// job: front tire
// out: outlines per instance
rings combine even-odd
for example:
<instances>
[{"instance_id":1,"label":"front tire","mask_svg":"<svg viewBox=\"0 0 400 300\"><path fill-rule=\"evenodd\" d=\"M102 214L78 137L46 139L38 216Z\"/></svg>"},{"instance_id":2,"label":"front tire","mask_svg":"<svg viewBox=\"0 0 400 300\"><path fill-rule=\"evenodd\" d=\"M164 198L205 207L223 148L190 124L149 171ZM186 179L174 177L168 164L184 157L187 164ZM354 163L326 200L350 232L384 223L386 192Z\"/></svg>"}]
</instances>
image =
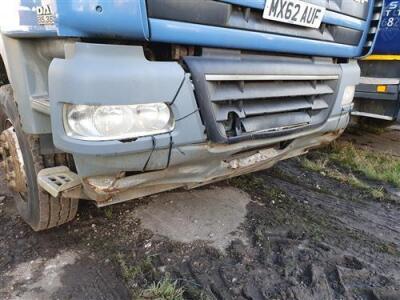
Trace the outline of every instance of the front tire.
<instances>
[{"instance_id":1,"label":"front tire","mask_svg":"<svg viewBox=\"0 0 400 300\"><path fill-rule=\"evenodd\" d=\"M16 103L14 100L12 89L10 85L5 85L0 88L0 130L3 131L12 125L13 131L10 133L16 135L23 162L23 171L26 183L25 187L19 186L15 189L15 179L12 185L8 185L13 189L19 192L15 197L16 206L19 213L26 223L28 223L34 231L39 231L55 227L70 221L74 218L77 212L79 200L75 199L59 197L55 198L39 187L37 183L37 175L39 171L47 167L52 167L66 160L64 155L40 155L40 148L39 137L35 135L26 134L22 129L21 123ZM10 157L7 161L7 152L3 149L3 164L9 163L14 164L7 169L19 168L20 164L16 161L15 157ZM7 142L7 138L3 138L3 144ZM10 148L8 144L5 148ZM7 178L11 177L6 174Z\"/></svg>"}]
</instances>

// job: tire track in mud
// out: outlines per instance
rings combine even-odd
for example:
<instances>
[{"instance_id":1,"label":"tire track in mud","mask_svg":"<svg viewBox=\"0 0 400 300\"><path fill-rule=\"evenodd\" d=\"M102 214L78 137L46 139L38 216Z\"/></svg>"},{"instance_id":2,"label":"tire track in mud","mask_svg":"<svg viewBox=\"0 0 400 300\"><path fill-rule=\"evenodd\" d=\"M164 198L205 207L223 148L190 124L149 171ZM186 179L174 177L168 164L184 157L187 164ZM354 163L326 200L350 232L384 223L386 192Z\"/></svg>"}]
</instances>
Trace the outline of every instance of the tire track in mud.
<instances>
[{"instance_id":1,"label":"tire track in mud","mask_svg":"<svg viewBox=\"0 0 400 300\"><path fill-rule=\"evenodd\" d=\"M395 243L396 245L400 245L400 214L400 206L389 203L380 203L372 201L349 201L349 199L332 195L322 191L318 192L313 188L311 189L306 186L300 186L279 178L269 176L269 180L290 195L295 195L296 201L305 201L319 209L329 211L331 216L334 215L336 219L348 227L355 230L360 230L367 234L374 235L377 239L381 239L387 242Z\"/></svg>"},{"instance_id":2,"label":"tire track in mud","mask_svg":"<svg viewBox=\"0 0 400 300\"><path fill-rule=\"evenodd\" d=\"M252 195L254 201L248 204L247 221L242 225L246 229L250 242L247 246L238 240L233 242L227 250L227 255L219 255L213 252L205 245L198 245L194 248L189 249L173 243L170 257L165 258L162 251L158 251L160 260L176 278L192 281L206 291L206 295L211 299L400 299L399 237L397 229L387 230L396 226L395 219L400 216L398 206L391 203L379 202L366 198L363 192L345 185L316 173L310 173L302 169L296 159L280 164L272 170L251 175L235 186L239 186ZM298 174L309 179L299 182ZM185 257L185 263L180 263L180 257ZM188 299L199 299L194 296L189 294ZM315 188L315 182L319 182L319 187ZM168 265L168 260L175 263Z\"/></svg>"},{"instance_id":3,"label":"tire track in mud","mask_svg":"<svg viewBox=\"0 0 400 300\"><path fill-rule=\"evenodd\" d=\"M399 231L400 205L389 202L373 200L363 191L317 173L304 170L296 158L281 163L272 169L248 176L241 177L232 184L251 194L252 201L247 204L247 216L240 229L247 234L248 244L238 239L233 241L223 254L206 241L187 243L176 242L143 229L131 211L139 205L147 205L144 199L142 204L133 202L115 206L106 218L105 211L86 205L81 206L79 218L69 225L40 234L34 234L18 219L11 205L4 205L0 214L0 250L3 254L0 260L0 297L6 299L13 295L10 286L22 293L31 281L17 280L8 276L19 266L32 261L43 262L54 258L61 253L77 253L74 262L64 267L58 278L63 285L48 298L79 297L103 299L126 299L133 296L127 292L144 288L165 277L167 273L185 289L185 299L371 299L400 299L400 235ZM228 183L223 183L217 186L222 190Z\"/></svg>"}]
</instances>

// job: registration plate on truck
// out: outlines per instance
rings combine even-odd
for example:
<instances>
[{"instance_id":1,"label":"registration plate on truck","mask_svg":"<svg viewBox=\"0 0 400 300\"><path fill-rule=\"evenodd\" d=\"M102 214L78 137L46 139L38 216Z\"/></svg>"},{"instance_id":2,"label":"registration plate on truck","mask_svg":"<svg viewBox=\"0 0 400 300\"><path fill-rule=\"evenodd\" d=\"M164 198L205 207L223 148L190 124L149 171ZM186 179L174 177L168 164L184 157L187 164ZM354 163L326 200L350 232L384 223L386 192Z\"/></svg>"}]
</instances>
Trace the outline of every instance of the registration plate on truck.
<instances>
[{"instance_id":1,"label":"registration plate on truck","mask_svg":"<svg viewBox=\"0 0 400 300\"><path fill-rule=\"evenodd\" d=\"M263 19L267 19L282 22L296 25L314 28L319 28L326 10L326 8L324 7L308 3L303 1L297 0L266 0L266 3L263 15Z\"/></svg>"}]
</instances>

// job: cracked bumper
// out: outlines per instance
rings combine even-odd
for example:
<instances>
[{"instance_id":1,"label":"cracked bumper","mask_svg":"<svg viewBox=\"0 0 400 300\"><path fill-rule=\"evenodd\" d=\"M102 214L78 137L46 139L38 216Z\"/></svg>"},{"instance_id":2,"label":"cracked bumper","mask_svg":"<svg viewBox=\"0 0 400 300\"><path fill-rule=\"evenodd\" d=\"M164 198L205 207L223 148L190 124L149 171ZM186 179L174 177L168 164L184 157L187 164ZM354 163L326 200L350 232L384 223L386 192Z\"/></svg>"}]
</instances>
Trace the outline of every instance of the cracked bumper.
<instances>
[{"instance_id":1,"label":"cracked bumper","mask_svg":"<svg viewBox=\"0 0 400 300\"><path fill-rule=\"evenodd\" d=\"M74 190L74 195L69 194L64 196L73 197L77 196L93 200L100 206L128 200L180 187L190 188L235 176L267 168L281 160L302 154L313 148L329 143L337 137L348 124L350 107L344 108L341 103L346 86L356 84L359 77L359 67L354 63L340 64L341 74L335 93L336 97L328 120L318 127L282 136L277 136L228 144L213 143L208 140L199 112L190 76L175 62L157 62L149 61L145 58L141 47L77 43L67 51L66 59L54 59L50 67L49 84L53 138L56 147L73 155L78 174L81 181L80 191ZM170 106L176 120L175 130L170 133L141 138L131 141L111 141L103 142L74 140L64 133L62 109L64 103L96 105L118 105L164 102Z\"/></svg>"},{"instance_id":2,"label":"cracked bumper","mask_svg":"<svg viewBox=\"0 0 400 300\"><path fill-rule=\"evenodd\" d=\"M278 139L269 139L226 145L206 143L184 146L172 151L171 155L174 162L180 162L162 170L132 174L125 172L120 172L116 175L102 176L92 176L81 178L81 184L65 191L60 191L64 197L94 200L97 206L102 207L182 187L190 189L233 177L269 168L279 161L304 154L312 149L327 145L342 134L349 121L351 106L347 106L338 116L330 118L322 128L302 135L296 134L290 142L282 144ZM42 184L43 189L47 187Z\"/></svg>"},{"instance_id":3,"label":"cracked bumper","mask_svg":"<svg viewBox=\"0 0 400 300\"><path fill-rule=\"evenodd\" d=\"M323 133L316 131L303 136L298 136L290 143L284 147L279 142L269 139L229 145L204 144L185 146L173 153L175 162L179 159L180 163L163 170L130 175L123 172L114 176L104 176L88 177L83 179L84 192L89 199L95 200L98 206L105 206L181 187L189 189L237 176L269 168L279 161L304 154L310 150L328 144L339 136L347 125L349 120L349 111L344 111L341 115L331 119L325 124L326 128L335 127L340 129Z\"/></svg>"}]
</instances>

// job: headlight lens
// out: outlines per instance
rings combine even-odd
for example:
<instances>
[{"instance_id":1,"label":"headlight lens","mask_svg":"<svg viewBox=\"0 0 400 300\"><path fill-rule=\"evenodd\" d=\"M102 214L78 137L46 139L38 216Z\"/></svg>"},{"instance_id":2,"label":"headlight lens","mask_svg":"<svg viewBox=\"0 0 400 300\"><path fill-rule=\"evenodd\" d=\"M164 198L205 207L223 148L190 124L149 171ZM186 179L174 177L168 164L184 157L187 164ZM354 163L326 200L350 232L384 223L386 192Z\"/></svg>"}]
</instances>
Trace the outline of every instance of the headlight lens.
<instances>
[{"instance_id":1,"label":"headlight lens","mask_svg":"<svg viewBox=\"0 0 400 300\"><path fill-rule=\"evenodd\" d=\"M174 126L174 120L170 108L164 103L153 103L149 104L127 105L104 105L99 106L91 105L78 105L64 104L64 125L67 135L76 139L87 140L117 140L133 138L159 134L168 132L172 130Z\"/></svg>"},{"instance_id":2,"label":"headlight lens","mask_svg":"<svg viewBox=\"0 0 400 300\"><path fill-rule=\"evenodd\" d=\"M346 106L351 104L353 101L355 93L355 86L347 86L344 91L343 97L342 100L342 106Z\"/></svg>"}]
</instances>

